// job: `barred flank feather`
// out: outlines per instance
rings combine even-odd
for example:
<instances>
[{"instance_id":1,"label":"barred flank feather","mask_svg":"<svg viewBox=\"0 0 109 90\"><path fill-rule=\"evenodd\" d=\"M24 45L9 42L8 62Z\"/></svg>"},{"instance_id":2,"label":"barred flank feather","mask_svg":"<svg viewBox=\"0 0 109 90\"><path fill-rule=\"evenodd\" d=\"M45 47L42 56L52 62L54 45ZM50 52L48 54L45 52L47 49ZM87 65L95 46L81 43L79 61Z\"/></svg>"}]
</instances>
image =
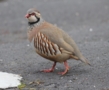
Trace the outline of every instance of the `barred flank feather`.
<instances>
[{"instance_id":1,"label":"barred flank feather","mask_svg":"<svg viewBox=\"0 0 109 90\"><path fill-rule=\"evenodd\" d=\"M50 56L58 54L62 54L61 53L60 47L56 44L55 44L48 40L48 38L43 34L39 32L38 32L34 38L34 45L35 47L40 53Z\"/></svg>"}]
</instances>

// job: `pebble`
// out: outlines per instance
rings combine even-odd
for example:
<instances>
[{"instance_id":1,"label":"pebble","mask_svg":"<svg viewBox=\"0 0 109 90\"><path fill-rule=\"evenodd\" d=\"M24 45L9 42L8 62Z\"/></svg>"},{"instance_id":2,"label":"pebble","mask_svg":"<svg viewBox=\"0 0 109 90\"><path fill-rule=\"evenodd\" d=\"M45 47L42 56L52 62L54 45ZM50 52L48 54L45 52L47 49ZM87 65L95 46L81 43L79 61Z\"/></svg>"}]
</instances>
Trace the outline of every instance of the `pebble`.
<instances>
[{"instance_id":1,"label":"pebble","mask_svg":"<svg viewBox=\"0 0 109 90\"><path fill-rule=\"evenodd\" d=\"M4 60L0 59L0 63L1 62Z\"/></svg>"},{"instance_id":2,"label":"pebble","mask_svg":"<svg viewBox=\"0 0 109 90\"><path fill-rule=\"evenodd\" d=\"M69 80L70 83L72 83L72 80Z\"/></svg>"},{"instance_id":3,"label":"pebble","mask_svg":"<svg viewBox=\"0 0 109 90\"><path fill-rule=\"evenodd\" d=\"M28 47L31 45L27 44Z\"/></svg>"},{"instance_id":4,"label":"pebble","mask_svg":"<svg viewBox=\"0 0 109 90\"><path fill-rule=\"evenodd\" d=\"M88 30L91 32L94 30L91 28Z\"/></svg>"}]
</instances>

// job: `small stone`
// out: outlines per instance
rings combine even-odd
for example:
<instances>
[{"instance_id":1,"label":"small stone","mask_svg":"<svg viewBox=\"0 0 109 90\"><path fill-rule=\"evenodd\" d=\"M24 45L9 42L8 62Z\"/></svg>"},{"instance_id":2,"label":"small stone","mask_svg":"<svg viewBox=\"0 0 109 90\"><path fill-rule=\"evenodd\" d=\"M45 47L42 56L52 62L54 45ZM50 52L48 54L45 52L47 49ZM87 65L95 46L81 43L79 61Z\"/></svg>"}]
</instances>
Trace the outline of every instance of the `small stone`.
<instances>
[{"instance_id":1,"label":"small stone","mask_svg":"<svg viewBox=\"0 0 109 90\"><path fill-rule=\"evenodd\" d=\"M58 68L54 68L57 70L58 70Z\"/></svg>"},{"instance_id":2,"label":"small stone","mask_svg":"<svg viewBox=\"0 0 109 90\"><path fill-rule=\"evenodd\" d=\"M79 79L77 78L76 76L75 80Z\"/></svg>"},{"instance_id":3,"label":"small stone","mask_svg":"<svg viewBox=\"0 0 109 90\"><path fill-rule=\"evenodd\" d=\"M70 83L72 83L72 80L69 80Z\"/></svg>"},{"instance_id":4,"label":"small stone","mask_svg":"<svg viewBox=\"0 0 109 90\"><path fill-rule=\"evenodd\" d=\"M0 63L1 62L4 60L0 59Z\"/></svg>"},{"instance_id":5,"label":"small stone","mask_svg":"<svg viewBox=\"0 0 109 90\"><path fill-rule=\"evenodd\" d=\"M27 44L28 47L31 45Z\"/></svg>"},{"instance_id":6,"label":"small stone","mask_svg":"<svg viewBox=\"0 0 109 90\"><path fill-rule=\"evenodd\" d=\"M96 87L94 84L94 89Z\"/></svg>"},{"instance_id":7,"label":"small stone","mask_svg":"<svg viewBox=\"0 0 109 90\"><path fill-rule=\"evenodd\" d=\"M94 30L91 28L88 30L91 32Z\"/></svg>"},{"instance_id":8,"label":"small stone","mask_svg":"<svg viewBox=\"0 0 109 90\"><path fill-rule=\"evenodd\" d=\"M56 86L55 84L51 84L46 87L52 87L52 88Z\"/></svg>"},{"instance_id":9,"label":"small stone","mask_svg":"<svg viewBox=\"0 0 109 90\"><path fill-rule=\"evenodd\" d=\"M60 78L63 79L63 77Z\"/></svg>"}]
</instances>

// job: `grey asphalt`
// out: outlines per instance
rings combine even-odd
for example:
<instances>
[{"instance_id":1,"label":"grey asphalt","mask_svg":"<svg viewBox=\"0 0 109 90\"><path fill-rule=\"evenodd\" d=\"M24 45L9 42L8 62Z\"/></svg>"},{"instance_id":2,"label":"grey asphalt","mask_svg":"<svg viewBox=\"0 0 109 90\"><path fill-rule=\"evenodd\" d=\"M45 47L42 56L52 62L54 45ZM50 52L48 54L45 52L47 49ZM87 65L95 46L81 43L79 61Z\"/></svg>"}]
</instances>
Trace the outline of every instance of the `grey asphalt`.
<instances>
[{"instance_id":1,"label":"grey asphalt","mask_svg":"<svg viewBox=\"0 0 109 90\"><path fill-rule=\"evenodd\" d=\"M33 88L37 90L109 90L109 0L4 0L0 1L0 71L3 71L11 73L19 74L23 77L23 81L22 82L26 84L26 87L22 90L28 90L31 88ZM89 60L92 65L92 66L85 65L85 64L79 61L71 60L68 61L70 66L70 69L68 73L64 76L58 75L57 72L65 70L64 69L64 65L59 63L56 67L55 71L51 73L44 73L39 71L45 68L49 68L52 66L52 62L49 61L43 58L36 54L32 47L30 46L29 45L26 34L27 30L27 21L24 17L26 13L27 9L34 7L38 9L45 20L61 28L65 31L74 39L84 56ZM30 82L34 82L35 81L37 82L30 85L29 84ZM16 88L12 88L14 89L6 89L9 90L16 90ZM40 81L44 83L39 84L37 84L41 82Z\"/></svg>"}]
</instances>

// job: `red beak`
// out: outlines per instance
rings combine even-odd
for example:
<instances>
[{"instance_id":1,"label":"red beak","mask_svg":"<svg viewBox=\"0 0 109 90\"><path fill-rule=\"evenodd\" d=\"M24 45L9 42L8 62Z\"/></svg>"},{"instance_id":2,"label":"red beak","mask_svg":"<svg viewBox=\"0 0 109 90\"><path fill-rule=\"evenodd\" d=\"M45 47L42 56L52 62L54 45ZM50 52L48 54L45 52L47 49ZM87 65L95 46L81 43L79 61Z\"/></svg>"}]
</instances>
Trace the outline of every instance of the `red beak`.
<instances>
[{"instance_id":1,"label":"red beak","mask_svg":"<svg viewBox=\"0 0 109 90\"><path fill-rule=\"evenodd\" d=\"M27 14L26 13L25 18L29 18L30 16L31 15Z\"/></svg>"}]
</instances>

